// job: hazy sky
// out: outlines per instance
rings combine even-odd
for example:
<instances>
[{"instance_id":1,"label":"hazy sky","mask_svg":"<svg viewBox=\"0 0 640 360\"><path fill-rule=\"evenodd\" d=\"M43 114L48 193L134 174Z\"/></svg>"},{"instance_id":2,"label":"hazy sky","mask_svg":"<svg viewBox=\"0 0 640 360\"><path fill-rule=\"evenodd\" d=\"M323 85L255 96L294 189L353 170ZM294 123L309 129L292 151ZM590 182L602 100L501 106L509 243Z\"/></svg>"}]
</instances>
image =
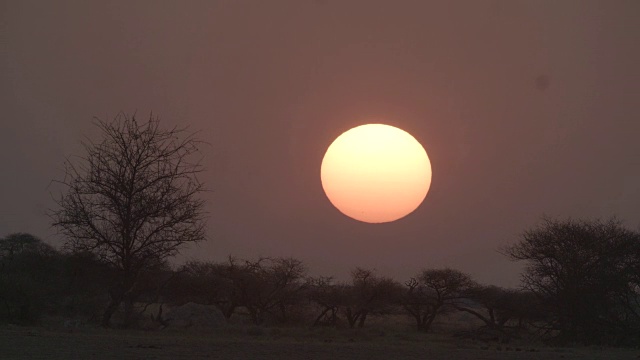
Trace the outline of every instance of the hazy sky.
<instances>
[{"instance_id":1,"label":"hazy sky","mask_svg":"<svg viewBox=\"0 0 640 360\"><path fill-rule=\"evenodd\" d=\"M469 273L480 282L517 286L520 268L495 251L500 246L518 239L519 233L537 223L541 216L606 217L616 214L634 229L640 224L640 1L340 1L336 0L296 1L14 1L0 1L0 228L0 236L20 230L59 243L45 213L52 205L49 181L60 176L64 157L79 153L83 136L95 137L92 118L112 119L120 110L146 118L152 110L165 126L188 125L212 145L204 150L209 218L208 241L184 252L186 258L221 260L230 254L242 257L293 256L306 261L312 273L345 278L354 266L369 267L403 280L425 267L449 266ZM411 215L394 223L370 225L347 218L330 205L320 185L320 165L324 152L334 138L351 127L368 122L383 122L411 132L426 148L433 166L433 181L425 202Z\"/></svg>"}]
</instances>

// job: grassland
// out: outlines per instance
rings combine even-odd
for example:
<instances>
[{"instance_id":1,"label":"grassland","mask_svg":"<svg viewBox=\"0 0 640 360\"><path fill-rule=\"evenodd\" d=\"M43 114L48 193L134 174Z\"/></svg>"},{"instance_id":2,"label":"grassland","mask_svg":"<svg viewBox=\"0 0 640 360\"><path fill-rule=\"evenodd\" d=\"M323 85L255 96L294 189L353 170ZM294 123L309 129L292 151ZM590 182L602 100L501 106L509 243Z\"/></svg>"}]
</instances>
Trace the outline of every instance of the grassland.
<instances>
[{"instance_id":1,"label":"grassland","mask_svg":"<svg viewBox=\"0 0 640 360\"><path fill-rule=\"evenodd\" d=\"M234 326L212 331L174 331L167 329L160 331L113 330L87 326L71 330L33 327L1 326L0 331L0 359L159 359L263 359L269 360L318 359L338 360L427 359L433 360L446 359L545 359L637 359L640 351L629 349L592 348L553 348L532 344L514 342L509 344L488 343L456 338L445 334L421 334L411 331L387 331L375 328L354 330L347 329L267 328L248 326Z\"/></svg>"}]
</instances>

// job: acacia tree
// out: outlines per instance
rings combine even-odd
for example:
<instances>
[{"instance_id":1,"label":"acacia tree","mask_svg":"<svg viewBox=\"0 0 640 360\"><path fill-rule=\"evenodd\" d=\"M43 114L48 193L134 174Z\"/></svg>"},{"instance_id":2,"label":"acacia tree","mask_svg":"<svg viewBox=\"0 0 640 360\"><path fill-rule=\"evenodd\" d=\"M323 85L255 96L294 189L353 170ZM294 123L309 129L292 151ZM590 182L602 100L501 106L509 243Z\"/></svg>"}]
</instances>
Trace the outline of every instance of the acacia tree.
<instances>
[{"instance_id":1,"label":"acacia tree","mask_svg":"<svg viewBox=\"0 0 640 360\"><path fill-rule=\"evenodd\" d=\"M640 335L640 309L637 278L640 261L640 234L627 229L616 218L605 221L571 220L559 220L546 218L540 225L524 232L520 241L504 248L503 252L513 260L525 261L527 265L522 276L523 286L537 295L549 314L548 329L557 332L559 341L580 341L588 343L608 342L617 344Z\"/></svg>"},{"instance_id":2,"label":"acacia tree","mask_svg":"<svg viewBox=\"0 0 640 360\"><path fill-rule=\"evenodd\" d=\"M512 289L506 289L501 287L490 285L478 285L468 290L466 298L472 302L459 303L453 305L455 309L471 314L482 321L484 325L481 329L486 330L485 335L496 336L502 341L508 341L518 331L524 327L526 323L536 326L534 323L543 319L545 314L541 310L538 300L532 292Z\"/></svg>"},{"instance_id":3,"label":"acacia tree","mask_svg":"<svg viewBox=\"0 0 640 360\"><path fill-rule=\"evenodd\" d=\"M227 273L233 287L232 293L238 298L237 304L246 308L252 321L257 325L263 323L267 314L274 315L279 322L286 322L291 308L301 301L301 297L306 284L302 280L306 270L304 264L299 260L292 258L261 258L255 261L247 260L239 262L231 258Z\"/></svg>"},{"instance_id":4,"label":"acacia tree","mask_svg":"<svg viewBox=\"0 0 640 360\"><path fill-rule=\"evenodd\" d=\"M264 271L263 280L268 285L266 296L262 296L260 303L262 309L267 312L271 309L277 309L275 317L282 323L289 321L289 316L292 309L302 302L303 298L303 294L306 289L307 285L304 280L307 270L302 261L291 257L287 258L282 257L271 260L269 265Z\"/></svg>"},{"instance_id":5,"label":"acacia tree","mask_svg":"<svg viewBox=\"0 0 640 360\"><path fill-rule=\"evenodd\" d=\"M175 255L186 244L205 239L203 201L196 196L204 190L197 176L203 169L197 157L200 142L191 134L185 134L184 129L172 128L167 130L161 128L158 119L151 116L147 122L138 123L135 118L121 113L111 122L96 119L96 126L101 130L102 138L99 142L83 142L85 155L65 163L65 178L57 182L65 186L66 190L56 200L58 208L51 212L53 223L67 239L65 246L73 251L88 251L95 254L114 269L116 273L109 288L110 302L103 313L102 324L107 327L113 314L123 302L130 306L133 302L132 291L140 274L145 268Z\"/></svg>"},{"instance_id":6,"label":"acacia tree","mask_svg":"<svg viewBox=\"0 0 640 360\"><path fill-rule=\"evenodd\" d=\"M247 310L252 321L257 325L263 323L267 315L273 316L280 322L287 322L290 311L302 302L306 284L303 280L306 270L302 261L292 258L260 258L256 260L244 260L231 257L225 263L199 262L190 262L183 266L179 275L172 280L164 293L171 304L183 304L187 302L193 302L206 305L215 305L222 313L228 321L238 308L243 307Z\"/></svg>"},{"instance_id":7,"label":"acacia tree","mask_svg":"<svg viewBox=\"0 0 640 360\"><path fill-rule=\"evenodd\" d=\"M344 284L336 284L332 277L307 278L308 292L308 297L310 301L318 305L320 309L320 313L315 319L312 326L328 325L333 326L337 325L338 316L338 312L343 304L347 303L346 299L347 295L345 289L348 286Z\"/></svg>"},{"instance_id":8,"label":"acacia tree","mask_svg":"<svg viewBox=\"0 0 640 360\"><path fill-rule=\"evenodd\" d=\"M343 299L347 302L343 305L345 315L351 329L357 326L363 328L368 315L380 315L389 313L396 303L400 293L400 285L389 278L376 275L374 271L357 267L352 273L352 284L341 288L346 293Z\"/></svg>"},{"instance_id":9,"label":"acacia tree","mask_svg":"<svg viewBox=\"0 0 640 360\"><path fill-rule=\"evenodd\" d=\"M469 275L453 269L429 269L423 271L416 277L411 279L405 283L407 288L403 297L402 302L403 307L416 321L418 331L428 332L433 322L438 315L453 308L460 300L466 297L468 291L476 285Z\"/></svg>"}]
</instances>

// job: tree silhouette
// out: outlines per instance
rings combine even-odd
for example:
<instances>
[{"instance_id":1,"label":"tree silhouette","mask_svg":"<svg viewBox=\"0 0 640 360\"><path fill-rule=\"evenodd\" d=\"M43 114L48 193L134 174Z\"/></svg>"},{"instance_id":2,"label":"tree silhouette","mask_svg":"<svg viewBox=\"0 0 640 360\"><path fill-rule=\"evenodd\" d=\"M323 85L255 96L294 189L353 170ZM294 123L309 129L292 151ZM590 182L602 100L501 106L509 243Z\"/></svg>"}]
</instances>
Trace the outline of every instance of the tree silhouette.
<instances>
[{"instance_id":1,"label":"tree silhouette","mask_svg":"<svg viewBox=\"0 0 640 360\"><path fill-rule=\"evenodd\" d=\"M338 319L338 313L340 309L346 302L347 295L345 289L348 286L344 284L336 284L332 277L319 276L321 277L310 278L307 280L308 288L307 296L310 301L318 305L320 309L320 313L315 318L312 326L336 326Z\"/></svg>"},{"instance_id":2,"label":"tree silhouette","mask_svg":"<svg viewBox=\"0 0 640 360\"><path fill-rule=\"evenodd\" d=\"M0 238L0 258L11 258L14 256L19 255L25 252L43 254L51 253L55 251L52 247L31 234L25 233L13 233L8 235L4 238Z\"/></svg>"},{"instance_id":3,"label":"tree silhouette","mask_svg":"<svg viewBox=\"0 0 640 360\"><path fill-rule=\"evenodd\" d=\"M204 188L196 176L203 170L198 160L193 157L198 154L199 141L181 129L174 128L166 130L160 128L158 119L152 116L145 123L138 123L135 118L121 113L111 122L95 120L103 136L101 141L83 143L86 155L65 163L65 178L57 182L65 186L66 190L56 200L59 207L51 213L53 223L67 238L65 246L74 251L90 251L116 270L117 274L109 288L110 302L103 315L102 324L108 327L112 315L122 303L129 304L133 302L132 291L142 270L176 254L183 245L204 240L203 201L196 197Z\"/></svg>"},{"instance_id":4,"label":"tree silhouette","mask_svg":"<svg viewBox=\"0 0 640 360\"><path fill-rule=\"evenodd\" d=\"M364 326L366 320L369 315L379 315L389 313L399 297L400 289L400 285L390 278L379 276L374 273L374 271L357 267L352 272L352 282L349 286L341 287L346 293L343 298L346 302L343 307L345 315L351 329L357 326L361 328Z\"/></svg>"},{"instance_id":5,"label":"tree silhouette","mask_svg":"<svg viewBox=\"0 0 640 360\"><path fill-rule=\"evenodd\" d=\"M5 319L11 322L19 322L23 323L36 321L48 308L56 305L60 299L59 288L61 284L59 275L62 271L62 260L60 255L56 250L33 235L25 233L14 233L0 239L0 320Z\"/></svg>"},{"instance_id":6,"label":"tree silhouette","mask_svg":"<svg viewBox=\"0 0 640 360\"><path fill-rule=\"evenodd\" d=\"M480 319L485 325L478 330L485 330L482 334L496 337L505 342L509 341L512 336L525 327L525 324L530 324L540 319L544 318L544 312L541 312L535 295L531 292L512 289L506 289L501 287L490 285L478 285L469 289L466 293L467 302L454 303L453 307L460 311L466 312Z\"/></svg>"},{"instance_id":7,"label":"tree silhouette","mask_svg":"<svg viewBox=\"0 0 640 360\"><path fill-rule=\"evenodd\" d=\"M549 329L559 332L558 341L579 341L587 343L619 343L630 337L638 336L640 328L638 281L638 272L640 261L640 234L626 229L616 218L605 221L596 220L590 221L569 219L564 221L547 218L538 226L523 233L521 241L507 247L502 251L513 260L526 261L527 265L522 276L523 285L538 296L551 316L548 323Z\"/></svg>"},{"instance_id":8,"label":"tree silhouette","mask_svg":"<svg viewBox=\"0 0 640 360\"><path fill-rule=\"evenodd\" d=\"M430 269L422 271L417 277L411 279L405 283L407 287L402 301L403 307L416 321L417 329L424 332L428 332L433 322L437 316L447 310L451 310L456 303L466 295L467 291L475 286L475 282L468 275L453 269Z\"/></svg>"},{"instance_id":9,"label":"tree silhouette","mask_svg":"<svg viewBox=\"0 0 640 360\"><path fill-rule=\"evenodd\" d=\"M306 270L302 261L292 258L260 258L256 260L243 260L229 257L226 263L200 262L196 261L190 262L181 267L178 275L171 280L165 292L167 298L171 304L180 305L189 302L217 306L228 321L239 307L245 307L252 321L257 325L262 323L268 315L275 317L280 323L288 321L290 310L302 302L306 283L302 280Z\"/></svg>"}]
</instances>

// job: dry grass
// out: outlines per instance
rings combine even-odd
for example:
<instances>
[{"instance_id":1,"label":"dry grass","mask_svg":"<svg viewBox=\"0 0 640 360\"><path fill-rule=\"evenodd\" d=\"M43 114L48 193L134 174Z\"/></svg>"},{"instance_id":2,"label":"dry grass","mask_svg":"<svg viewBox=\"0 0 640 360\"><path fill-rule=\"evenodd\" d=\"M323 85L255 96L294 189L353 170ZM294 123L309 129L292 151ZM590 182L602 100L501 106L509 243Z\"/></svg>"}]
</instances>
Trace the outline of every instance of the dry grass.
<instances>
[{"instance_id":1,"label":"dry grass","mask_svg":"<svg viewBox=\"0 0 640 360\"><path fill-rule=\"evenodd\" d=\"M268 328L237 325L214 331L203 332L166 330L160 331L137 331L107 330L90 326L81 327L70 332L62 329L30 328L8 326L0 327L0 358L5 359L245 359L328 359L333 360L348 359L352 360L403 359L543 359L636 359L640 352L624 349L566 348L561 349L514 343L506 345L457 339L450 335L438 334L420 334L411 330L387 325L387 327L372 326L360 330L320 328Z\"/></svg>"}]
</instances>

